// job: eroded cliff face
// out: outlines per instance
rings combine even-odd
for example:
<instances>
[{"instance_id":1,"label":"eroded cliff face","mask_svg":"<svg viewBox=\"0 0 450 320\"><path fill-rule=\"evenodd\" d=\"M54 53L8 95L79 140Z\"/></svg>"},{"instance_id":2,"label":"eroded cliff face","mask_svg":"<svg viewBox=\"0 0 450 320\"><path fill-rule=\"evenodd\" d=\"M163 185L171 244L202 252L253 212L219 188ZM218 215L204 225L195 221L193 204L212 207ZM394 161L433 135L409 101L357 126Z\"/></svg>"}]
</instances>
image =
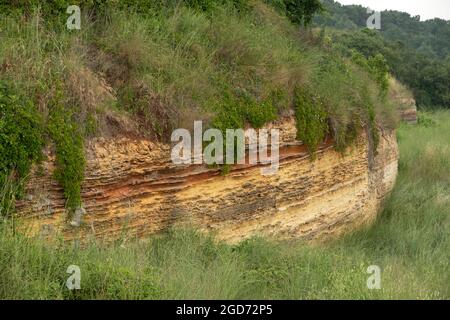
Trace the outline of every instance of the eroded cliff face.
<instances>
[{"instance_id":1,"label":"eroded cliff face","mask_svg":"<svg viewBox=\"0 0 450 320\"><path fill-rule=\"evenodd\" d=\"M417 108L416 103L414 99L403 99L400 104L402 105L402 109L401 107L399 111L400 113L400 118L405 122L411 124L417 124Z\"/></svg>"},{"instance_id":2,"label":"eroded cliff face","mask_svg":"<svg viewBox=\"0 0 450 320\"><path fill-rule=\"evenodd\" d=\"M111 240L123 236L142 237L165 230L177 224L193 226L203 231L214 232L219 239L234 242L256 235L272 236L280 238L324 239L371 221L375 218L383 199L393 187L396 178L398 153L395 133L391 132L382 134L377 156L369 162L368 144L365 135L361 135L356 144L343 155L334 151L330 139L321 146L316 159L312 162L304 145L295 140L296 132L294 119L288 118L270 125L281 130L280 168L276 175L262 176L258 166L245 165L235 166L227 176L220 175L220 170L201 165L176 166L170 160L170 146L141 139L124 138L111 140L97 139L88 142L86 177L82 190L82 195L85 211L79 227L74 227L65 213L63 191L52 178L54 167L54 156L48 151L48 158L43 164L43 173L34 172L28 184L26 199L16 204L26 232L50 237L59 234L66 239L97 237Z\"/></svg>"}]
</instances>

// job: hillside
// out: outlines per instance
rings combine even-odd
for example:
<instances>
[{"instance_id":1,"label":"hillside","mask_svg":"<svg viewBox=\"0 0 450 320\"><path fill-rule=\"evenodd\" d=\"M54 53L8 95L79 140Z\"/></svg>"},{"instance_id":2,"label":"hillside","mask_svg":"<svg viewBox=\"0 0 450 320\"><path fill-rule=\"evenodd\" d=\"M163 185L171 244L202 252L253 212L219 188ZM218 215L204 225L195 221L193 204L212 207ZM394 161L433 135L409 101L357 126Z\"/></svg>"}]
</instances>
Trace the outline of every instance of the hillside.
<instances>
[{"instance_id":1,"label":"hillside","mask_svg":"<svg viewBox=\"0 0 450 320\"><path fill-rule=\"evenodd\" d=\"M405 12L389 10L381 11L381 18L382 20L380 32L384 39L394 42L401 42L410 49L433 58L444 60L450 55L450 22L439 18L421 21L419 16L412 16ZM319 15L314 18L314 24L321 26L325 26L343 30L351 30L356 31L362 28L366 28L368 16L367 8L359 5L341 5L338 1L330 0L322 0L325 10L324 14Z\"/></svg>"},{"instance_id":2,"label":"hillside","mask_svg":"<svg viewBox=\"0 0 450 320\"><path fill-rule=\"evenodd\" d=\"M55 178L63 188L68 208L73 211L82 205L80 193L84 175L85 158L84 141L93 137L146 137L155 141L168 141L174 128L192 128L194 120L202 120L210 127L222 130L247 126L257 128L286 114L296 114L298 127L298 138L305 143L312 155L328 133L335 139L336 150L343 150L354 142L358 131L366 129L375 149L379 138L378 129L395 127L396 111L387 95L388 73L381 57L366 60L362 57L356 62L344 56L308 31L293 24L278 10L260 1L226 1L219 5L207 1L201 2L180 1L176 6L165 6L151 1L147 3L138 2L84 5L82 30L67 30L65 26L66 14L60 10L64 3L25 7L11 5L0 20L2 43L0 54L1 76L2 126L5 130L1 137L1 181L12 180L20 183L27 175L32 164L41 158L40 150L46 145L54 149L56 156Z\"/></svg>"},{"instance_id":3,"label":"hillside","mask_svg":"<svg viewBox=\"0 0 450 320\"><path fill-rule=\"evenodd\" d=\"M419 17L411 17L408 13L388 10L381 12L381 30L370 31L366 29L368 15L367 8L357 5L342 5L332 0L324 0L325 13L314 18L314 25L321 28L327 28L332 35L334 43L338 43L346 48L354 49L368 57L381 54L385 57L392 73L412 90L419 107L425 108L439 106L449 108L450 104L450 46L450 21L439 19L420 21Z\"/></svg>"}]
</instances>

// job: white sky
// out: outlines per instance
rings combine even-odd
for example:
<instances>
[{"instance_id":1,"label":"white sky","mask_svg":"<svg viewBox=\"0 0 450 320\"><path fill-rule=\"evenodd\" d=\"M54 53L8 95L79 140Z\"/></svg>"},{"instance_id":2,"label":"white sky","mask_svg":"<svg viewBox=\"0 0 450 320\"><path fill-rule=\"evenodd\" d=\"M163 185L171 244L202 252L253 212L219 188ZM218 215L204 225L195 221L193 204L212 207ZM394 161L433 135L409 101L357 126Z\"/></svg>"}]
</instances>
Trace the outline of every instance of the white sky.
<instances>
[{"instance_id":1,"label":"white sky","mask_svg":"<svg viewBox=\"0 0 450 320\"><path fill-rule=\"evenodd\" d=\"M450 0L334 0L344 5L354 4L358 4L372 9L377 11L390 10L394 10L408 12L413 16L420 15L422 20L426 20L438 17L446 20L450 20Z\"/></svg>"}]
</instances>

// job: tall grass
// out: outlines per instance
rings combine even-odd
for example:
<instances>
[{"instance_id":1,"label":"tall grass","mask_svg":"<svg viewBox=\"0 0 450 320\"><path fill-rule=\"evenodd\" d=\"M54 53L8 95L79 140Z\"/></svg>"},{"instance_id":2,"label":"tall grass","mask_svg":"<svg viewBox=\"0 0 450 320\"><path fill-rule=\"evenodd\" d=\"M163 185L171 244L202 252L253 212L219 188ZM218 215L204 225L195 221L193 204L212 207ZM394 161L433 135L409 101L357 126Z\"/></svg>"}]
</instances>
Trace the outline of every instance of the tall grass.
<instances>
[{"instance_id":1,"label":"tall grass","mask_svg":"<svg viewBox=\"0 0 450 320\"><path fill-rule=\"evenodd\" d=\"M394 109L377 98L377 86L369 76L330 48L326 49L308 32L300 30L274 9L260 1L252 1L246 10L238 10L235 1L225 1L205 12L191 5L180 5L173 8L152 9L145 13L113 7L105 12L94 14L84 9L81 31L67 31L62 21L66 16L64 10L50 19L44 5L24 15L19 12L0 14L0 36L2 40L0 51L0 76L11 81L29 96L46 120L57 98L69 108L75 110L74 120L84 127L89 115L102 119L105 112L111 117L111 107L115 105L137 117L132 118L141 125L140 133L167 140L173 127L190 127L194 119L210 120L218 115L222 115L224 98L230 95L237 100L243 97L251 104L256 101L263 110L267 100L274 104L279 114L294 105L295 87L316 88L326 103L329 116L337 125L336 130L347 127L357 115L366 113L361 100L361 85L369 86L370 98L377 104L379 123L384 123L384 110Z\"/></svg>"},{"instance_id":2,"label":"tall grass","mask_svg":"<svg viewBox=\"0 0 450 320\"><path fill-rule=\"evenodd\" d=\"M184 299L254 299L308 299L338 298L353 299L448 299L450 295L450 180L450 113L444 111L431 114L437 125L423 126L402 126L398 132L400 147L400 171L396 186L383 211L374 225L327 244L311 245L300 241L278 242L255 238L233 246L215 242L213 237L202 235L194 231L177 230L145 240L130 242L121 241L108 246L93 242L84 248L60 241L50 244L12 234L11 230L5 223L0 233L0 299L162 299L167 298ZM81 270L81 290L72 292L64 286L69 276L66 272L68 265L78 265ZM378 265L381 269L381 290L369 290L365 284L369 275L366 271L369 265Z\"/></svg>"}]
</instances>

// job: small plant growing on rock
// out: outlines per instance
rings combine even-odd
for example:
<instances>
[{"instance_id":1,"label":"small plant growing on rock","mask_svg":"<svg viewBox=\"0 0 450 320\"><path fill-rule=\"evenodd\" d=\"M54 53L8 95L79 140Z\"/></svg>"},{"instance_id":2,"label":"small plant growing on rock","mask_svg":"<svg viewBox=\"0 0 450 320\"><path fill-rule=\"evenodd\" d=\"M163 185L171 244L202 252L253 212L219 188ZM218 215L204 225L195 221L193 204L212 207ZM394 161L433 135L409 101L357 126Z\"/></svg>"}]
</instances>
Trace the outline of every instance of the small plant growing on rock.
<instances>
[{"instance_id":1,"label":"small plant growing on rock","mask_svg":"<svg viewBox=\"0 0 450 320\"><path fill-rule=\"evenodd\" d=\"M77 125L71 118L72 115L70 111L62 106L56 98L56 102L52 109L50 116L50 120L48 124L48 132L55 144L56 152L56 163L55 178L61 185L64 189L64 195L66 199L69 210L73 212L81 206L81 184L84 178L84 168L85 164L83 138Z\"/></svg>"},{"instance_id":2,"label":"small plant growing on rock","mask_svg":"<svg viewBox=\"0 0 450 320\"><path fill-rule=\"evenodd\" d=\"M327 113L319 96L313 94L307 90L298 88L296 92L296 103L295 101L297 124L297 136L307 147L313 157L321 142L323 142L328 132Z\"/></svg>"},{"instance_id":3,"label":"small plant growing on rock","mask_svg":"<svg viewBox=\"0 0 450 320\"><path fill-rule=\"evenodd\" d=\"M6 215L7 211L3 210L12 206L14 198L22 193L22 182L29 172L33 163L41 159L41 150L43 145L42 130L42 119L32 103L15 92L11 85L5 82L0 82L0 185L2 188L0 203L0 215Z\"/></svg>"}]
</instances>

